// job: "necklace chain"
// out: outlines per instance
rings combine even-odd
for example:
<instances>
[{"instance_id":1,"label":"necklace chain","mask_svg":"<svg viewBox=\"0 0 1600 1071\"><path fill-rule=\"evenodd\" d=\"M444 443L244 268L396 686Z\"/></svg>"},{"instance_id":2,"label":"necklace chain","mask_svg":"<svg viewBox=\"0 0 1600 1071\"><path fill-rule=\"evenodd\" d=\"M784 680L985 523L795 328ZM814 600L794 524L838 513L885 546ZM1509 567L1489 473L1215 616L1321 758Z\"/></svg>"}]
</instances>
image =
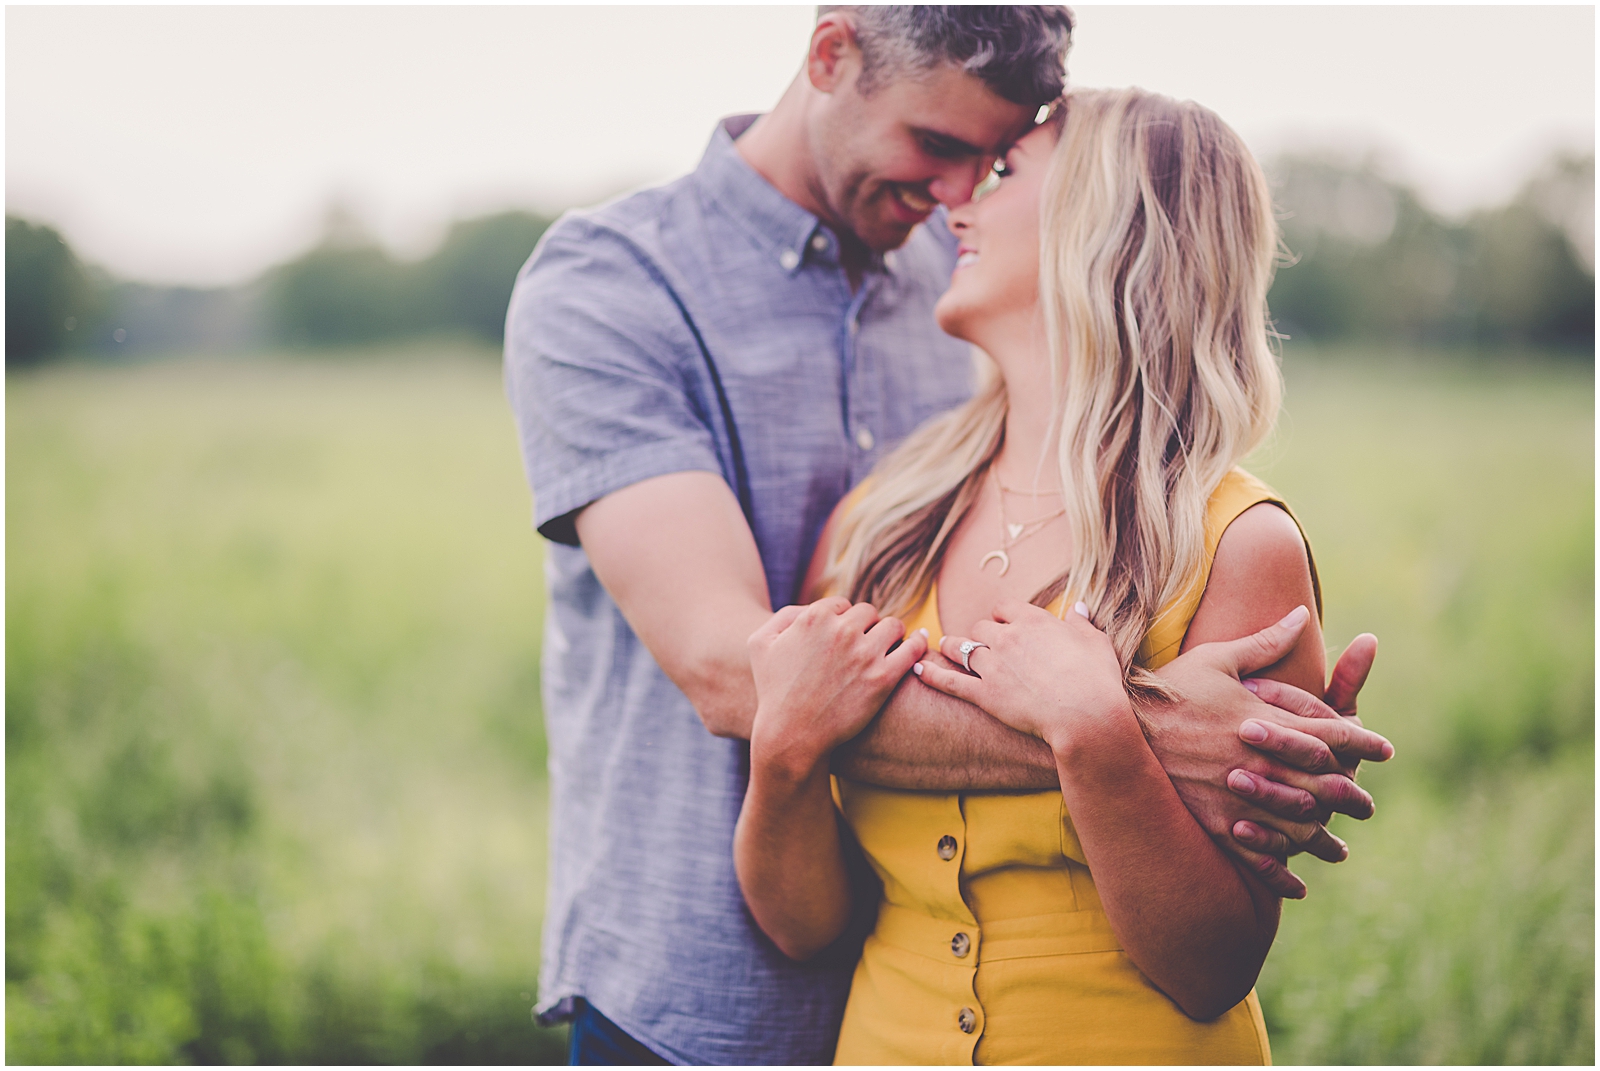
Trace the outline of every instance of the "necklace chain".
<instances>
[{"instance_id":1,"label":"necklace chain","mask_svg":"<svg viewBox=\"0 0 1600 1071\"><path fill-rule=\"evenodd\" d=\"M1028 495L1034 497L1048 496L1055 497L1060 497L1062 493L1058 490L1022 489L1009 487L1000 482L996 473L995 482L997 487L1003 492L1020 495Z\"/></svg>"},{"instance_id":2,"label":"necklace chain","mask_svg":"<svg viewBox=\"0 0 1600 1071\"><path fill-rule=\"evenodd\" d=\"M1066 510L1064 506L1050 514L1020 523L1011 522L1005 510L1004 494L998 496L1000 516L1002 524L1001 547L984 555L979 564L980 572L992 558L1000 561L1000 576L1004 576L1009 569L1009 551L1023 540L1040 531L1051 522L1065 514ZM991 468L990 473L998 490L1002 492L1011 490L1000 483L997 470Z\"/></svg>"}]
</instances>

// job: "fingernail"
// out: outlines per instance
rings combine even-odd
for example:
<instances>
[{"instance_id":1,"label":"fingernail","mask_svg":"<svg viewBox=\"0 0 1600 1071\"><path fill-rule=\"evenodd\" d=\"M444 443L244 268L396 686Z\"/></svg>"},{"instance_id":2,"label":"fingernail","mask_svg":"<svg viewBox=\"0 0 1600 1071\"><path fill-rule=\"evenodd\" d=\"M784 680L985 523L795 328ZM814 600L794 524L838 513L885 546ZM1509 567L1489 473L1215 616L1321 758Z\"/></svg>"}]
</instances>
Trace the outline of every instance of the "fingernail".
<instances>
[{"instance_id":1,"label":"fingernail","mask_svg":"<svg viewBox=\"0 0 1600 1071\"><path fill-rule=\"evenodd\" d=\"M1238 770L1233 770L1228 777L1228 783L1231 789L1243 795L1255 795L1256 786L1253 778L1245 772Z\"/></svg>"},{"instance_id":2,"label":"fingernail","mask_svg":"<svg viewBox=\"0 0 1600 1071\"><path fill-rule=\"evenodd\" d=\"M1303 622L1306 618L1309 612L1303 604L1296 607L1279 622L1280 627L1293 627Z\"/></svg>"},{"instance_id":3,"label":"fingernail","mask_svg":"<svg viewBox=\"0 0 1600 1071\"><path fill-rule=\"evenodd\" d=\"M1085 619L1089 618L1089 612L1085 603L1081 601L1074 604L1073 610Z\"/></svg>"},{"instance_id":4,"label":"fingernail","mask_svg":"<svg viewBox=\"0 0 1600 1071\"><path fill-rule=\"evenodd\" d=\"M1251 720L1243 723L1240 728L1240 735L1243 739L1252 743L1259 743L1265 741L1269 735L1265 726L1257 721Z\"/></svg>"},{"instance_id":5,"label":"fingernail","mask_svg":"<svg viewBox=\"0 0 1600 1071\"><path fill-rule=\"evenodd\" d=\"M913 665L912 669L913 673L920 677L923 675L923 664L919 662Z\"/></svg>"},{"instance_id":6,"label":"fingernail","mask_svg":"<svg viewBox=\"0 0 1600 1071\"><path fill-rule=\"evenodd\" d=\"M1246 679L1241 682L1243 687L1253 693L1258 693L1259 689L1259 684L1253 679Z\"/></svg>"},{"instance_id":7,"label":"fingernail","mask_svg":"<svg viewBox=\"0 0 1600 1071\"><path fill-rule=\"evenodd\" d=\"M928 629L924 627L917 630L924 638L926 641L930 635Z\"/></svg>"},{"instance_id":8,"label":"fingernail","mask_svg":"<svg viewBox=\"0 0 1600 1071\"><path fill-rule=\"evenodd\" d=\"M1240 840L1249 841L1257 838L1259 831L1254 825L1246 821L1241 820L1234 825L1233 830L1234 836Z\"/></svg>"}]
</instances>

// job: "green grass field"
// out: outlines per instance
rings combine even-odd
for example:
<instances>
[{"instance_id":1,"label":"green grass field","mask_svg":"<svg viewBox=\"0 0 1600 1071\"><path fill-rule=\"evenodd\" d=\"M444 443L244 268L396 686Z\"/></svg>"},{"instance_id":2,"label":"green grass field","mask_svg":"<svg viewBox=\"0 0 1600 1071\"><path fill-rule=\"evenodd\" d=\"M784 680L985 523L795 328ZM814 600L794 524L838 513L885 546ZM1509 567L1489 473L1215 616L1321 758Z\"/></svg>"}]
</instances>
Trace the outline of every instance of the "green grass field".
<instances>
[{"instance_id":1,"label":"green grass field","mask_svg":"<svg viewBox=\"0 0 1600 1071\"><path fill-rule=\"evenodd\" d=\"M531 1024L544 870L543 754L537 697L541 572L513 431L492 356L441 346L388 355L65 366L7 378L7 628L6 1059L10 1062L532 1062L561 1057L560 1036ZM1353 849L1347 864L1299 863L1312 897L1291 905L1260 987L1279 1062L1593 1062L1593 1007L1593 370L1547 363L1454 364L1397 354L1290 352L1283 432L1252 466L1295 503L1319 551L1330 645L1370 628L1384 645L1362 706L1367 722L1395 740L1399 757L1363 776L1380 801L1374 820L1337 826Z\"/></svg>"}]
</instances>

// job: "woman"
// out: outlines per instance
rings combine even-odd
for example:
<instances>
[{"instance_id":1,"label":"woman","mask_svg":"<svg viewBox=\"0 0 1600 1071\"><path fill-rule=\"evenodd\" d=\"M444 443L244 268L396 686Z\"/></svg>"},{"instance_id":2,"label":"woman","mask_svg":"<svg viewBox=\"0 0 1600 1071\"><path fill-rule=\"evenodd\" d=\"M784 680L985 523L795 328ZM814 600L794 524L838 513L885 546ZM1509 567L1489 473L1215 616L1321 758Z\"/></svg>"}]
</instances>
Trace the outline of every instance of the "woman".
<instances>
[{"instance_id":1,"label":"woman","mask_svg":"<svg viewBox=\"0 0 1600 1071\"><path fill-rule=\"evenodd\" d=\"M1243 636L1275 620L1300 634L1291 654L1264 674L1319 693L1325 676L1313 565L1297 523L1268 488L1234 466L1271 432L1281 391L1265 310L1278 238L1266 182L1241 140L1210 111L1136 90L1077 92L997 163L993 187L949 216L961 248L951 285L936 310L941 328L988 353L994 372L973 402L917 432L834 514L810 575L831 598L781 611L750 640L760 704L751 739L751 781L734 844L741 883L755 919L787 955L806 959L843 933L853 908L837 808L882 880L883 895L855 977L835 1059L840 1063L1269 1063L1268 1041L1252 987L1276 932L1280 902L1209 839L1186 810L1144 740L1137 709L1169 698L1153 671L1192 645ZM1052 747L1061 791L1029 794L907 792L828 780L829 752L862 730L906 671Z\"/></svg>"}]
</instances>

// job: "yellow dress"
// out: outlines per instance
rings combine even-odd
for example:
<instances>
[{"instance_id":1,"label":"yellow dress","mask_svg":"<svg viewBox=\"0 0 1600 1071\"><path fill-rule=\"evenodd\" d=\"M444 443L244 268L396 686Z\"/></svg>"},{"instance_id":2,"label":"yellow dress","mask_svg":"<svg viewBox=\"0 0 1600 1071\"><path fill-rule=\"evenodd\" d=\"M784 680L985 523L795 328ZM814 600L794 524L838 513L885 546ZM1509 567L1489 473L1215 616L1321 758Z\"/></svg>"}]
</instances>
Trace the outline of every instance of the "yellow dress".
<instances>
[{"instance_id":1,"label":"yellow dress","mask_svg":"<svg viewBox=\"0 0 1600 1071\"><path fill-rule=\"evenodd\" d=\"M856 969L835 1056L837 1064L1267 1064L1271 1053L1255 992L1215 1021L1193 1022L1135 968L1112 932L1060 791L1017 793L978 792L944 793L896 790L840 779L835 786L839 807L884 885L877 920ZM1175 657L1202 595L1220 535L1241 512L1262 501L1284 505L1266 485L1237 468L1226 477L1208 503L1205 564L1193 588L1160 615L1141 648L1140 663L1155 669ZM907 623L908 630L926 626L935 645L941 636L936 591Z\"/></svg>"}]
</instances>

